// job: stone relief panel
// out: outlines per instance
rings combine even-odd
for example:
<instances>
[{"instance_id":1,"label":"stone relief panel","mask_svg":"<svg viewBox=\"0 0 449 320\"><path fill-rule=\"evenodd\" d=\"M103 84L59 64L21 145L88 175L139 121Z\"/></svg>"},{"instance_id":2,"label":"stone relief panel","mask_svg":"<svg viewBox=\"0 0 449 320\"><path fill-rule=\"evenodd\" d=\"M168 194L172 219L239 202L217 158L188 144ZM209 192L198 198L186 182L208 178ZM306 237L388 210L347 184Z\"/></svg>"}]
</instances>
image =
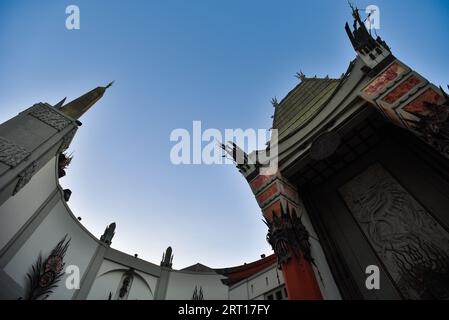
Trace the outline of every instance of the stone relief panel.
<instances>
[{"instance_id":1,"label":"stone relief panel","mask_svg":"<svg viewBox=\"0 0 449 320\"><path fill-rule=\"evenodd\" d=\"M28 151L5 138L0 137L0 162L1 162L12 167L14 167L20 163L27 158L30 154Z\"/></svg>"},{"instance_id":2,"label":"stone relief panel","mask_svg":"<svg viewBox=\"0 0 449 320\"><path fill-rule=\"evenodd\" d=\"M406 299L449 299L449 234L437 220L410 194L399 183L396 179L379 164L375 164L342 186L339 190L351 213L377 255L382 261L395 283L398 289Z\"/></svg>"},{"instance_id":3,"label":"stone relief panel","mask_svg":"<svg viewBox=\"0 0 449 320\"><path fill-rule=\"evenodd\" d=\"M43 104L37 104L32 107L32 109L29 114L45 123L50 126L51 126L59 131L63 129L72 122L56 111L49 107Z\"/></svg>"}]
</instances>

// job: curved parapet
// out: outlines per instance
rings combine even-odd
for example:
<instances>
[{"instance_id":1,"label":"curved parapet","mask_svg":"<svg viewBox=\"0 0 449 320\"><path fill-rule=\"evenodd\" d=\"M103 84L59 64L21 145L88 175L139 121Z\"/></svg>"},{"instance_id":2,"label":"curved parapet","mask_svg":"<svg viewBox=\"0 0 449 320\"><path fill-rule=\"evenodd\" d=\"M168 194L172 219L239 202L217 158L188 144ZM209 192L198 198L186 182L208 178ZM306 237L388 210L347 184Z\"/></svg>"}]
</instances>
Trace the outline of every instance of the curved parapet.
<instances>
[{"instance_id":1,"label":"curved parapet","mask_svg":"<svg viewBox=\"0 0 449 320\"><path fill-rule=\"evenodd\" d=\"M89 107L99 99L97 94L91 100L88 94L62 108L63 101L55 106L44 103L36 104L0 126L0 299L119 299L226 299L230 297L241 299L263 298L266 291L283 285L270 279L270 286L260 279L267 270L236 286L236 291L226 283L228 276L219 269L196 269L172 270L173 253L170 246L160 265L154 264L111 248L116 229L115 222L108 225L100 239L90 233L68 207L71 190L60 187L59 178L65 175L65 171L71 159L65 154L81 122L67 114L66 110L87 110L82 103ZM259 288L250 295L241 295L241 288L250 284ZM264 267L275 269L276 263Z\"/></svg>"}]
</instances>

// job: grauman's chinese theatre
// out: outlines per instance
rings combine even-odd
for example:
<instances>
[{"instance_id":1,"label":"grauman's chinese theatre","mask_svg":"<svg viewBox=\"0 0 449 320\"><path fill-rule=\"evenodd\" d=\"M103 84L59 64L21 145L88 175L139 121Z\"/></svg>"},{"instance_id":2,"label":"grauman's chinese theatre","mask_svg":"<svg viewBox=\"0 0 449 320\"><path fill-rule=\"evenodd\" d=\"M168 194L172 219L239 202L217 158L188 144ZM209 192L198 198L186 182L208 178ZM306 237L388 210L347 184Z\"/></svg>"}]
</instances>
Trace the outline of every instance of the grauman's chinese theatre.
<instances>
[{"instance_id":1,"label":"grauman's chinese theatre","mask_svg":"<svg viewBox=\"0 0 449 320\"><path fill-rule=\"evenodd\" d=\"M277 129L279 139L270 141L267 151L278 149L278 171L270 175L262 174L266 163L257 162L257 152L246 155L234 143L221 146L236 160L241 156L245 161L237 163L237 167L247 181L259 205L268 228L267 238L275 254L241 266L215 269L199 264L180 270L172 269L173 250L168 248L158 265L110 248L116 227L112 222L98 240L75 218L68 205L71 191L60 187L58 179L63 176L70 161L66 151L81 123L79 119L105 92L108 87L100 87L65 105L64 101L54 106L39 102L0 126L0 298L8 299L286 299L449 299L449 123L449 98L444 92L394 56L387 44L380 37L372 38L357 12L353 10L354 24L345 28L357 56L339 79L298 76L300 82L281 102L273 101L274 111L273 129ZM78 265L80 273L80 288L67 288L64 267ZM380 286L377 290L366 287L367 267L375 265L379 268Z\"/></svg>"}]
</instances>

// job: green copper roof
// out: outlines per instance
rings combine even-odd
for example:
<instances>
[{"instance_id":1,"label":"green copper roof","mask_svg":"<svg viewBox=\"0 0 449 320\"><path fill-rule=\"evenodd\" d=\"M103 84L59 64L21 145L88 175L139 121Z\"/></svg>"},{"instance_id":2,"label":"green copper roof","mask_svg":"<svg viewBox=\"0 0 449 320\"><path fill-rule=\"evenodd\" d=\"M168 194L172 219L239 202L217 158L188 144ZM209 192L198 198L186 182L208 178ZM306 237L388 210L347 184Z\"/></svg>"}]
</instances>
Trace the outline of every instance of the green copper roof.
<instances>
[{"instance_id":1,"label":"green copper roof","mask_svg":"<svg viewBox=\"0 0 449 320\"><path fill-rule=\"evenodd\" d=\"M339 79L319 78L304 78L294 89L287 94L287 95L276 107L273 124L273 129L278 129L279 141L300 128L318 113L335 91L340 81Z\"/></svg>"}]
</instances>

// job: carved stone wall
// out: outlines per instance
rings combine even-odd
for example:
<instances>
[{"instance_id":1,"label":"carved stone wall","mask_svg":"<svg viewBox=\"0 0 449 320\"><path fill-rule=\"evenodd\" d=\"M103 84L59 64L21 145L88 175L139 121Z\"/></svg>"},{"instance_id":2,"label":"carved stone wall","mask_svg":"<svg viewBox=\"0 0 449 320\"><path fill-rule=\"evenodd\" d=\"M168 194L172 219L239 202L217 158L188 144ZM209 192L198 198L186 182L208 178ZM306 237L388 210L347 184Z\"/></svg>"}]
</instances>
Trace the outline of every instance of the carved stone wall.
<instances>
[{"instance_id":1,"label":"carved stone wall","mask_svg":"<svg viewBox=\"0 0 449 320\"><path fill-rule=\"evenodd\" d=\"M340 188L340 192L348 206L353 216L379 258L383 263L403 296L408 299L449 299L449 234L437 220L391 175L380 164L374 164Z\"/></svg>"},{"instance_id":2,"label":"carved stone wall","mask_svg":"<svg viewBox=\"0 0 449 320\"><path fill-rule=\"evenodd\" d=\"M51 126L59 131L63 130L66 127L72 122L67 118L55 110L51 107L41 103L39 104L35 104L32 108L29 114L45 123L50 126Z\"/></svg>"},{"instance_id":3,"label":"carved stone wall","mask_svg":"<svg viewBox=\"0 0 449 320\"><path fill-rule=\"evenodd\" d=\"M28 151L5 138L0 137L0 162L1 162L12 167L14 167L27 158L30 154Z\"/></svg>"}]
</instances>

